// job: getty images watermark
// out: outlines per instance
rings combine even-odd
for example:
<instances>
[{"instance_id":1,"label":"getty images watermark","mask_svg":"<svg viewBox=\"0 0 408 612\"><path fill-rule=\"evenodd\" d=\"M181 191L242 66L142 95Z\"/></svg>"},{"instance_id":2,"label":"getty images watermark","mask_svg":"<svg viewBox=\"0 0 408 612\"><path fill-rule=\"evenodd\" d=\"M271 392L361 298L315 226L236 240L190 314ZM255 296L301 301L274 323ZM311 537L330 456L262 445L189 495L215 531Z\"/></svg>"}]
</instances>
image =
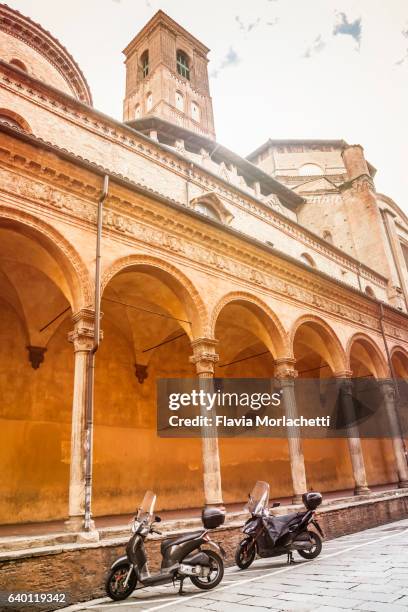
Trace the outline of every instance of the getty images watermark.
<instances>
[{"instance_id":1,"label":"getty images watermark","mask_svg":"<svg viewBox=\"0 0 408 612\"><path fill-rule=\"evenodd\" d=\"M408 380L377 380L372 377L353 379L338 378L281 380L277 379L158 379L157 384L157 432L160 437L199 437L203 436L234 437L265 437L282 438L293 437L316 438L339 438L343 437L380 438L408 435Z\"/></svg>"},{"instance_id":2,"label":"getty images watermark","mask_svg":"<svg viewBox=\"0 0 408 612\"><path fill-rule=\"evenodd\" d=\"M251 393L243 392L225 392L221 391L209 392L202 389L194 389L189 392L179 393L170 393L168 403L169 411L178 411L183 408L199 407L211 413L217 408L244 408L256 412L266 408L282 406L283 390L271 393L263 392L255 392ZM177 415L169 415L168 423L172 427L228 427L236 428L246 427L330 427L330 416L326 416L314 418L307 418L303 416L289 417L284 414L278 417L258 414L254 415L230 416L222 414L211 416L207 414L198 414L193 417Z\"/></svg>"}]
</instances>

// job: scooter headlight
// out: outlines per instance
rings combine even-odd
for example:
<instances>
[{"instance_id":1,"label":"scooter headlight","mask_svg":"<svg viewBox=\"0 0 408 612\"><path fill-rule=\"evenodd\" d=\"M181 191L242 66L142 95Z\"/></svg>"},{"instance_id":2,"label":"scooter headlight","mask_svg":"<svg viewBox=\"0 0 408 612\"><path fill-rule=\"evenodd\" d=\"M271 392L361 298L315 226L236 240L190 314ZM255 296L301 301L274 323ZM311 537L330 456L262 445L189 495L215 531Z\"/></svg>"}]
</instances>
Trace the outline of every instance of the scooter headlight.
<instances>
[{"instance_id":1,"label":"scooter headlight","mask_svg":"<svg viewBox=\"0 0 408 612\"><path fill-rule=\"evenodd\" d=\"M132 524L132 525L131 529L132 533L136 533L138 530L140 526L140 522L139 521L135 519Z\"/></svg>"}]
</instances>

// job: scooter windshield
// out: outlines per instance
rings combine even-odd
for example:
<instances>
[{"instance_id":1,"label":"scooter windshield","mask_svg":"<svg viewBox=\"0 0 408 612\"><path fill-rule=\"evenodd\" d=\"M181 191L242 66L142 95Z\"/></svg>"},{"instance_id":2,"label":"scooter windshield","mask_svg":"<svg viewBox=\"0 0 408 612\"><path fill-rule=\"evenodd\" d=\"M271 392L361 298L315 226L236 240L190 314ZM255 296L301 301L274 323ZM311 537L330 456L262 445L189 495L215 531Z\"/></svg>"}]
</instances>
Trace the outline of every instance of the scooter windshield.
<instances>
[{"instance_id":1,"label":"scooter windshield","mask_svg":"<svg viewBox=\"0 0 408 612\"><path fill-rule=\"evenodd\" d=\"M253 514L257 515L261 514L264 509L268 507L269 499L269 492L270 488L268 483L261 481L257 481L257 482L249 495L249 500L246 506L247 510Z\"/></svg>"},{"instance_id":2,"label":"scooter windshield","mask_svg":"<svg viewBox=\"0 0 408 612\"><path fill-rule=\"evenodd\" d=\"M150 520L153 516L154 509L157 495L153 492L148 490L145 494L141 504L138 510L137 516L137 520L141 522L145 520Z\"/></svg>"}]
</instances>

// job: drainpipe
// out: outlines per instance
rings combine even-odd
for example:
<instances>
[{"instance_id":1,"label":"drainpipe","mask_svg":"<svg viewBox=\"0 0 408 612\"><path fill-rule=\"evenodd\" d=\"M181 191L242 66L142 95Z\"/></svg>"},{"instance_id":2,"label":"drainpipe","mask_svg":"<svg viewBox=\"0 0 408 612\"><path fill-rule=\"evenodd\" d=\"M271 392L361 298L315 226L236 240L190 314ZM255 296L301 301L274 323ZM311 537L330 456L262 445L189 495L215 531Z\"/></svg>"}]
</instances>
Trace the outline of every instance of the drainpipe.
<instances>
[{"instance_id":1,"label":"drainpipe","mask_svg":"<svg viewBox=\"0 0 408 612\"><path fill-rule=\"evenodd\" d=\"M193 162L191 162L190 165L187 178L185 187L186 189L186 206L189 207L190 201L190 192L189 188L190 184L190 180L191 176L194 166Z\"/></svg>"},{"instance_id":2,"label":"drainpipe","mask_svg":"<svg viewBox=\"0 0 408 612\"><path fill-rule=\"evenodd\" d=\"M383 321L384 319L384 310L383 303L379 302L380 311L380 315L379 319L381 331L382 336L386 352L389 370L393 381L396 397L398 407L400 402L400 396L394 367L392 361L385 333ZM405 456L408 465L408 453L404 437L402 433L401 423L398 409L397 410L397 417L399 425L399 429Z\"/></svg>"},{"instance_id":3,"label":"drainpipe","mask_svg":"<svg viewBox=\"0 0 408 612\"><path fill-rule=\"evenodd\" d=\"M94 383L95 355L99 347L100 339L101 299L101 284L100 280L101 258L101 244L103 220L103 204L108 194L109 182L109 175L104 175L103 189L98 203L97 218L96 256L95 265L95 282L94 323L94 341L92 349L88 352L87 367L86 418L86 427L85 450L86 454L85 473L85 505L84 526L86 531L90 531L94 529L91 512L92 488L93 446L93 424L94 402Z\"/></svg>"}]
</instances>

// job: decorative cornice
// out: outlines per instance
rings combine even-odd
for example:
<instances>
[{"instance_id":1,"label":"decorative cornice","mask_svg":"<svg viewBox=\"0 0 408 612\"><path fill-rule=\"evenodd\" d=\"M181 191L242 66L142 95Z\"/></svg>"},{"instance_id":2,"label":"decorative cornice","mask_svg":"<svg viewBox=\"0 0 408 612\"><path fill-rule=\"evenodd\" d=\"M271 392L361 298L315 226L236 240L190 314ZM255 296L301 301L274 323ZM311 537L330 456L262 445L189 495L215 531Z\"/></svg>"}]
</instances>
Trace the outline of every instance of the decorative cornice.
<instances>
[{"instance_id":1,"label":"decorative cornice","mask_svg":"<svg viewBox=\"0 0 408 612\"><path fill-rule=\"evenodd\" d=\"M225 275L249 286L277 295L282 298L367 328L379 332L378 315L375 304L330 280L319 277L312 271L305 271L275 254L266 254L252 245L240 240L238 236L227 234L222 227L203 225L202 220L172 214L172 210L151 198L141 196L112 183L110 195L106 202L104 220L105 229L120 240L137 241L162 252L206 269L211 268L219 275ZM41 159L42 166L37 162L12 153L3 147L0 151L1 178L0 182L3 193L8 193L13 199L18 198L19 206L24 206L24 200L29 200L31 210L34 202L40 216L42 209L66 216L69 220L77 219L94 225L96 216L96 201L101 185L90 185L75 178L70 178L45 165L45 155ZM402 341L408 342L405 317L397 323L397 312L392 316L393 326L389 326L387 316L386 331ZM11 166L13 172L3 166Z\"/></svg>"},{"instance_id":2,"label":"decorative cornice","mask_svg":"<svg viewBox=\"0 0 408 612\"><path fill-rule=\"evenodd\" d=\"M18 11L0 3L0 29L10 35L21 40L26 44L34 49L44 57L48 62L52 64L63 77L80 101L84 102L85 104L92 105L92 98L88 84L80 68L68 51L51 34L29 18L23 15Z\"/></svg>"}]
</instances>

